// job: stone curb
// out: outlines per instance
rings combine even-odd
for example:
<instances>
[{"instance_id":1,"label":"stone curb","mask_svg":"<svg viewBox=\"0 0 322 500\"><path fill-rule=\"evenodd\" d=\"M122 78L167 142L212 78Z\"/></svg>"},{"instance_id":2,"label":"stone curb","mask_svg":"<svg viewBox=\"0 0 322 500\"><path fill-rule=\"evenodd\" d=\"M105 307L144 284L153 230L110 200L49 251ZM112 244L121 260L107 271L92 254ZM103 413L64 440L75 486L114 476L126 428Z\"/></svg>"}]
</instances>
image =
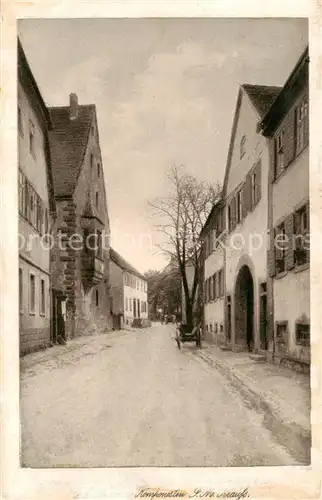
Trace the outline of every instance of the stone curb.
<instances>
[{"instance_id":1,"label":"stone curb","mask_svg":"<svg viewBox=\"0 0 322 500\"><path fill-rule=\"evenodd\" d=\"M264 424L272 433L279 443L286 447L292 455L296 456L303 455L303 449L308 451L303 457L303 461L310 464L311 430L293 422L286 422L282 417L266 399L262 393L254 391L247 382L248 377L242 376L239 371L233 369L226 361L220 360L211 355L201 351L197 351L196 355L204 361L210 366L215 367L224 377L228 379L239 392L243 396L245 404L252 409L264 415Z\"/></svg>"}]
</instances>

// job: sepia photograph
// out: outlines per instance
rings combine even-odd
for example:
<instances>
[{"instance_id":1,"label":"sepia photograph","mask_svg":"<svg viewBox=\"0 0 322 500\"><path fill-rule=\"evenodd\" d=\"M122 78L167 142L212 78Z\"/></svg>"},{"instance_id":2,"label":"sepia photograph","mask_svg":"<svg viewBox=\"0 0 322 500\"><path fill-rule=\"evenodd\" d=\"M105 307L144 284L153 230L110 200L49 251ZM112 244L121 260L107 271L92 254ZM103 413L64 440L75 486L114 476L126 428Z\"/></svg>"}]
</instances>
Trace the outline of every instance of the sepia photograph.
<instances>
[{"instance_id":1,"label":"sepia photograph","mask_svg":"<svg viewBox=\"0 0 322 500\"><path fill-rule=\"evenodd\" d=\"M311 462L311 407L309 113L309 85L310 57L307 18L26 18L17 20L17 107L18 177L19 301L20 465L24 468L191 467L225 467L309 466Z\"/></svg>"}]
</instances>

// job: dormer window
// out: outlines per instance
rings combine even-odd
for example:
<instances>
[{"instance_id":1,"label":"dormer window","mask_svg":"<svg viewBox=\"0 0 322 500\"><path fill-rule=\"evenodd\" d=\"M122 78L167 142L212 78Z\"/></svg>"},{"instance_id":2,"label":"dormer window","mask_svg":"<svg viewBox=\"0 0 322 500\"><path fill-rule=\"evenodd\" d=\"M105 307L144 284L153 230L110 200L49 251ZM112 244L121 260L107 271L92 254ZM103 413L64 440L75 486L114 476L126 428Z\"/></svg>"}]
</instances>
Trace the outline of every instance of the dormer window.
<instances>
[{"instance_id":1,"label":"dormer window","mask_svg":"<svg viewBox=\"0 0 322 500\"><path fill-rule=\"evenodd\" d=\"M98 162L97 167L97 176L100 177L100 165Z\"/></svg>"},{"instance_id":2,"label":"dormer window","mask_svg":"<svg viewBox=\"0 0 322 500\"><path fill-rule=\"evenodd\" d=\"M240 145L240 159L244 156L246 152L245 148L246 144L246 137L245 135L241 138Z\"/></svg>"},{"instance_id":3,"label":"dormer window","mask_svg":"<svg viewBox=\"0 0 322 500\"><path fill-rule=\"evenodd\" d=\"M98 210L99 206L99 194L97 191L95 195L95 201L96 207Z\"/></svg>"},{"instance_id":4,"label":"dormer window","mask_svg":"<svg viewBox=\"0 0 322 500\"><path fill-rule=\"evenodd\" d=\"M90 164L91 168L93 168L94 162L94 158L93 154L91 154L90 159Z\"/></svg>"}]
</instances>

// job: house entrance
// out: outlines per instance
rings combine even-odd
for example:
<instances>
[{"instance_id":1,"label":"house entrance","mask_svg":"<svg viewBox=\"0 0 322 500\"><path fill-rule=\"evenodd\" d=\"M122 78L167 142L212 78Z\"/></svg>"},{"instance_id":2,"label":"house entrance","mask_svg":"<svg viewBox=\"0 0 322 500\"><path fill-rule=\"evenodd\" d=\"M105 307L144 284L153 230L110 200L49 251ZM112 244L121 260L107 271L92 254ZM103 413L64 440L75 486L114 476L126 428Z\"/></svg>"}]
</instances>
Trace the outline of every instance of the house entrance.
<instances>
[{"instance_id":1,"label":"house entrance","mask_svg":"<svg viewBox=\"0 0 322 500\"><path fill-rule=\"evenodd\" d=\"M254 342L254 287L252 275L248 266L244 265L240 270L238 274L235 289L235 344L247 347L250 352L253 348Z\"/></svg>"},{"instance_id":2,"label":"house entrance","mask_svg":"<svg viewBox=\"0 0 322 500\"><path fill-rule=\"evenodd\" d=\"M137 315L136 310L136 299L133 299L133 315L135 319Z\"/></svg>"},{"instance_id":3,"label":"house entrance","mask_svg":"<svg viewBox=\"0 0 322 500\"><path fill-rule=\"evenodd\" d=\"M268 348L267 333L267 290L266 283L262 283L264 284L261 284L260 303L260 348L263 350L267 350Z\"/></svg>"}]
</instances>

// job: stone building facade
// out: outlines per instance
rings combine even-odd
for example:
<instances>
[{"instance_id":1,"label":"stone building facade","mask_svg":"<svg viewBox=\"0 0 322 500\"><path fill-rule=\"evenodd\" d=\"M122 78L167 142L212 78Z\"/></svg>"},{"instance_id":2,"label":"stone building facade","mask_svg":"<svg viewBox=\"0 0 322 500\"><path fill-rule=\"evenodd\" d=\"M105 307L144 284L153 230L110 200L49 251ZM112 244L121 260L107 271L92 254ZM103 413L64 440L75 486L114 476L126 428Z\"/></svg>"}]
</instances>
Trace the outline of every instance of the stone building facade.
<instances>
[{"instance_id":1,"label":"stone building facade","mask_svg":"<svg viewBox=\"0 0 322 500\"><path fill-rule=\"evenodd\" d=\"M18 174L19 212L19 307L20 329L20 353L25 354L32 351L49 346L51 342L51 305L50 282L50 246L47 238L55 216L55 202L53 194L53 183L48 138L48 133L52 126L50 117L36 83L21 45L18 40L18 161L19 165Z\"/></svg>"},{"instance_id":2,"label":"stone building facade","mask_svg":"<svg viewBox=\"0 0 322 500\"><path fill-rule=\"evenodd\" d=\"M279 95L260 125L261 133L269 140L270 152L269 204L268 225L271 243L268 258L269 280L269 328L274 342L270 354L277 360L303 367L310 364L310 266L309 237L309 95L308 82L309 66L308 49L303 54Z\"/></svg>"},{"instance_id":3,"label":"stone building facade","mask_svg":"<svg viewBox=\"0 0 322 500\"><path fill-rule=\"evenodd\" d=\"M223 189L225 205L226 230L225 247L225 290L226 330L229 323L231 327L231 337L228 342L233 350L267 351L268 343L266 328L267 251L267 224L268 196L267 192L269 165L269 150L267 141L257 130L258 121L263 117L280 91L280 87L271 87L255 85L242 85L239 90L230 143Z\"/></svg>"},{"instance_id":4,"label":"stone building facade","mask_svg":"<svg viewBox=\"0 0 322 500\"><path fill-rule=\"evenodd\" d=\"M54 333L56 339L63 338L67 339L75 336L108 331L112 326L111 321L109 279L109 250L110 230L105 187L103 167L100 148L96 109L94 105L79 105L76 94L70 94L70 106L49 108L54 127L50 134L50 146L53 168L53 175L57 213L57 219L54 227L55 239L55 247L52 252L52 275L54 302L56 319ZM65 328L62 332L60 319L63 315Z\"/></svg>"},{"instance_id":5,"label":"stone building facade","mask_svg":"<svg viewBox=\"0 0 322 500\"><path fill-rule=\"evenodd\" d=\"M215 204L206 222L200 235L204 263L203 268L203 296L204 308L203 319L205 339L211 343L220 344L224 344L225 340L224 326L225 324L225 314L224 305L225 287L224 248L219 243L219 239L224 230L224 206L221 200ZM226 333L229 336L230 331Z\"/></svg>"}]
</instances>

